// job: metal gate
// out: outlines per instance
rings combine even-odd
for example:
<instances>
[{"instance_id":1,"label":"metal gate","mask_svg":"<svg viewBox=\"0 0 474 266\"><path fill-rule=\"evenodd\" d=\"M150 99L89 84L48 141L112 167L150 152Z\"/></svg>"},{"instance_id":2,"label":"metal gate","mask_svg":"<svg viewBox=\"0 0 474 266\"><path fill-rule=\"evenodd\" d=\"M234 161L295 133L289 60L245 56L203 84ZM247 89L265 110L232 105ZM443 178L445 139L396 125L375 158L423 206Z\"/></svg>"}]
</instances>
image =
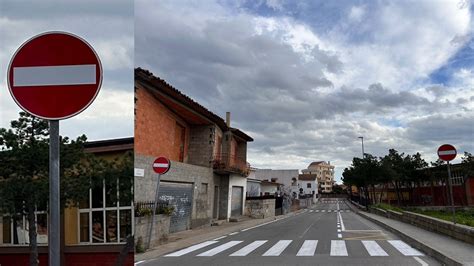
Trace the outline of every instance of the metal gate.
<instances>
[{"instance_id":1,"label":"metal gate","mask_svg":"<svg viewBox=\"0 0 474 266\"><path fill-rule=\"evenodd\" d=\"M232 186L231 208L231 216L238 216L242 215L242 209L243 191L243 187L236 186Z\"/></svg>"},{"instance_id":2,"label":"metal gate","mask_svg":"<svg viewBox=\"0 0 474 266\"><path fill-rule=\"evenodd\" d=\"M170 233L175 232L186 230L190 229L191 221L192 208L193 190L193 185L189 183L182 183L160 182L159 195L159 201L163 202L167 202L169 206L173 206L174 210L170 218Z\"/></svg>"}]
</instances>

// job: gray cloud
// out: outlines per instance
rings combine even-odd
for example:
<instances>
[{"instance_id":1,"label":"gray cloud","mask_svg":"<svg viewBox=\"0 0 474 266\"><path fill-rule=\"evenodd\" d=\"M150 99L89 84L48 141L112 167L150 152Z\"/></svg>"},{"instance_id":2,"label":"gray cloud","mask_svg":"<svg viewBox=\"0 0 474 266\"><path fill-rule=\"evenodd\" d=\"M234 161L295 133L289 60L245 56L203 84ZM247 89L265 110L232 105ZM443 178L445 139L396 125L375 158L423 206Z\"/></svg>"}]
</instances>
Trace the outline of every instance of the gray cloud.
<instances>
[{"instance_id":1,"label":"gray cloud","mask_svg":"<svg viewBox=\"0 0 474 266\"><path fill-rule=\"evenodd\" d=\"M47 31L68 31L80 36L89 42L94 47L102 62L103 72L103 81L100 93L90 108L78 116L63 122L64 126L61 126L61 133L72 137L84 133L92 139L100 139L129 136L133 136L133 101L134 19L134 4L132 0L80 1L69 1L47 0L43 1L21 0L1 0L0 5L0 80L0 123L0 127L8 127L10 121L16 119L20 110L15 104L9 94L6 85L6 67L15 50L24 42L35 35Z\"/></svg>"},{"instance_id":2,"label":"gray cloud","mask_svg":"<svg viewBox=\"0 0 474 266\"><path fill-rule=\"evenodd\" d=\"M230 10L212 2L202 6L182 5L164 1L151 6L148 1L136 1L135 64L151 71L222 117L226 111L232 111L232 124L254 136L255 142L249 144L249 160L254 166L269 168L304 168L313 160L329 160L338 166L336 173L340 174L354 156L360 156L360 141L357 137L363 135L367 152L381 157L391 148L410 153L419 151L431 156L431 146L442 140L459 142L461 146L472 150L467 141L473 135L469 131L467 109L459 108L459 104L468 104L461 94L454 99L444 98L446 90L456 89L438 86L429 86L424 90L410 90L405 86L401 88L387 87L384 78L377 84L363 79L374 74L365 72L385 70L385 65L381 64L360 72L355 80L364 80L363 85L349 83L337 88L338 79L346 73L353 71L339 55L349 53L322 49L320 45L304 47L304 54L296 48L276 30L257 30L257 15L238 8ZM441 125L450 125L452 133L430 125L430 120L441 119ZM461 116L448 122L438 117L440 112ZM410 62L417 62L418 55L416 51L402 55ZM366 61L385 62L373 57L379 55L375 53ZM358 44L378 41L370 39L358 40ZM449 138L438 137L436 132L450 134ZM392 68L387 68L382 77L391 75ZM284 23L299 23L288 19ZM402 39L396 39L396 43L403 43ZM371 51L369 47L363 51Z\"/></svg>"}]
</instances>

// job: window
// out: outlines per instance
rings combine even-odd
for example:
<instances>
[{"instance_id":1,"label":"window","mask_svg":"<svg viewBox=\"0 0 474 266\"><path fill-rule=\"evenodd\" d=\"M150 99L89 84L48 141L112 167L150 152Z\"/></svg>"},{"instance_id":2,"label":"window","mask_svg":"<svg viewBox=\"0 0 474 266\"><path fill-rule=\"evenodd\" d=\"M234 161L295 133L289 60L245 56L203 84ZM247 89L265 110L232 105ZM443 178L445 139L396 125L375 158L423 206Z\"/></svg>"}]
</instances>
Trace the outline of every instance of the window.
<instances>
[{"instance_id":1,"label":"window","mask_svg":"<svg viewBox=\"0 0 474 266\"><path fill-rule=\"evenodd\" d=\"M126 242L127 236L132 234L133 230L133 226L134 214L132 210L131 202L126 201L121 198L118 190L119 186L118 182L113 182L107 185L104 181L102 186L90 189L89 196L89 201L80 203L79 209L78 220L79 225L78 232L78 238L80 243L121 243Z\"/></svg>"},{"instance_id":2,"label":"window","mask_svg":"<svg viewBox=\"0 0 474 266\"><path fill-rule=\"evenodd\" d=\"M29 224L27 215L18 214L14 220L12 216L6 216L0 217L0 223L3 236L3 241L0 242L0 244L8 244L29 245ZM40 210L35 211L37 238L37 244L47 244L48 239L47 234L47 227L48 223L47 218L47 214L46 210L41 208Z\"/></svg>"},{"instance_id":3,"label":"window","mask_svg":"<svg viewBox=\"0 0 474 266\"><path fill-rule=\"evenodd\" d=\"M307 188L311 188L311 183L307 183Z\"/></svg>"}]
</instances>

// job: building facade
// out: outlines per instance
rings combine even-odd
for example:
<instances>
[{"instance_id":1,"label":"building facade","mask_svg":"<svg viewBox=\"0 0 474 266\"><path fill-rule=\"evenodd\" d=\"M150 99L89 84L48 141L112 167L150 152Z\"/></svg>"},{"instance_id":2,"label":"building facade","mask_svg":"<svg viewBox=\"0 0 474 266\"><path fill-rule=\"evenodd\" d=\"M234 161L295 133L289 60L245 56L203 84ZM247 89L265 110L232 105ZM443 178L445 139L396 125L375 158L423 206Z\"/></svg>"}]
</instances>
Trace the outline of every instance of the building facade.
<instances>
[{"instance_id":1,"label":"building facade","mask_svg":"<svg viewBox=\"0 0 474 266\"><path fill-rule=\"evenodd\" d=\"M224 120L148 71L138 68L135 72L135 178L135 202L148 202L154 200L157 183L157 176L152 169L152 163L156 157L163 156L170 159L171 165L169 172L161 176L158 196L159 202L169 204L174 210L171 216L170 233L210 224L212 220L228 219L232 216L239 216L243 214L249 166L247 162L247 142L254 140L240 130L230 126L230 114Z\"/></svg>"},{"instance_id":2,"label":"building facade","mask_svg":"<svg viewBox=\"0 0 474 266\"><path fill-rule=\"evenodd\" d=\"M334 166L329 163L331 162L319 161L315 161L317 162L312 162L308 167L307 169L302 170L302 174L307 174L316 175L319 186L319 192L324 193L331 193L332 191L333 184L335 183L334 178Z\"/></svg>"},{"instance_id":3,"label":"building facade","mask_svg":"<svg viewBox=\"0 0 474 266\"><path fill-rule=\"evenodd\" d=\"M300 174L298 177L298 182L297 180L298 188L298 198L308 197L312 197L314 201L315 200L316 200L318 192L318 183L317 176L314 174Z\"/></svg>"}]
</instances>

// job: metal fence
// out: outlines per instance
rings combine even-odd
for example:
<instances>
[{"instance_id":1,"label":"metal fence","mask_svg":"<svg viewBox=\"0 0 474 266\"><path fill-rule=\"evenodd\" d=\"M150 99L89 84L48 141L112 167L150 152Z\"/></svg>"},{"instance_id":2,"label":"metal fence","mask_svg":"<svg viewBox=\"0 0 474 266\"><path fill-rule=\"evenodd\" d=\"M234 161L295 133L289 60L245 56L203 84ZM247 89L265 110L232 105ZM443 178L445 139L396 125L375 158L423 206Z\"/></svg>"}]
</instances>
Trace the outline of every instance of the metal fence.
<instances>
[{"instance_id":1,"label":"metal fence","mask_svg":"<svg viewBox=\"0 0 474 266\"><path fill-rule=\"evenodd\" d=\"M153 210L154 202L152 201L143 201L139 202L135 202L135 216L137 217L151 215ZM162 201L158 201L156 207L156 214L158 214L163 213L165 209L167 209L171 207L168 202Z\"/></svg>"}]
</instances>

